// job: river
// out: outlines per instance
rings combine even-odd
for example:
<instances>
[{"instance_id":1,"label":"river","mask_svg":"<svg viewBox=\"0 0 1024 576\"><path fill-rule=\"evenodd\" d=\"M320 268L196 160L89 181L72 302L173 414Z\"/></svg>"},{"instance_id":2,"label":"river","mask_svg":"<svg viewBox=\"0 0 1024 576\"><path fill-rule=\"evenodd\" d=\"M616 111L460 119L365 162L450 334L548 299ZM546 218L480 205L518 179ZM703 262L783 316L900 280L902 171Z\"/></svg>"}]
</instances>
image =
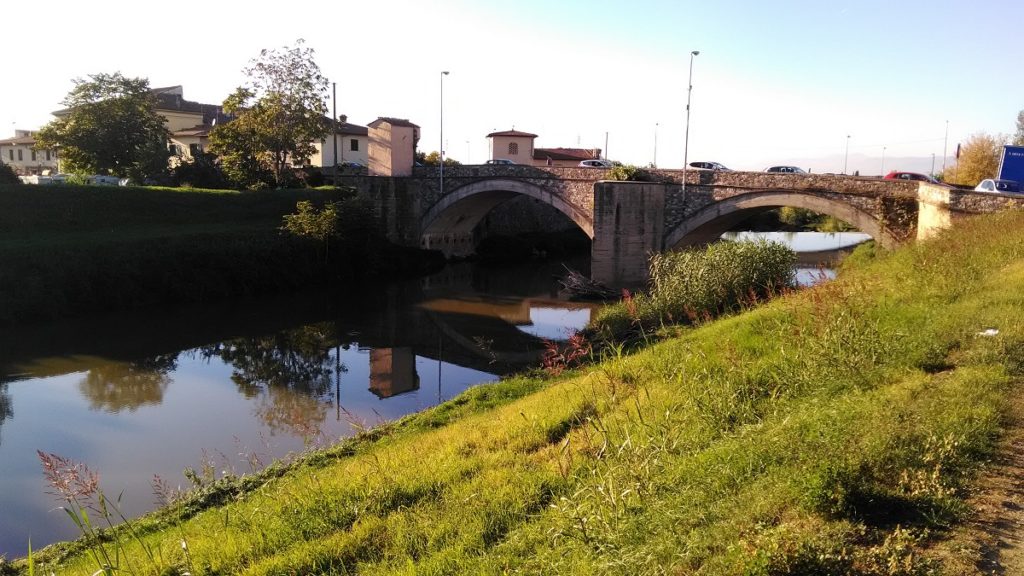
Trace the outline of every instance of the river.
<instances>
[{"instance_id":1,"label":"river","mask_svg":"<svg viewBox=\"0 0 1024 576\"><path fill-rule=\"evenodd\" d=\"M356 286L345 292L308 292L278 298L107 315L23 328L0 333L0 556L24 557L30 537L34 548L79 535L45 484L37 450L82 462L99 474L101 487L110 498L122 494L122 512L131 517L155 508L151 482L155 474L172 486L190 487L182 472L187 467L217 475L250 473L277 459L347 437L364 428L434 406L473 386L536 363L545 341L563 339L589 321L592 305L567 302L560 298L555 277L564 271L559 263L524 268L488 269L465 264L451 267L434 276L403 283ZM771 238L817 253L855 244L854 236L815 240L799 234ZM808 267L797 270L802 284L830 277L829 269ZM573 266L586 271L586 261Z\"/></svg>"}]
</instances>

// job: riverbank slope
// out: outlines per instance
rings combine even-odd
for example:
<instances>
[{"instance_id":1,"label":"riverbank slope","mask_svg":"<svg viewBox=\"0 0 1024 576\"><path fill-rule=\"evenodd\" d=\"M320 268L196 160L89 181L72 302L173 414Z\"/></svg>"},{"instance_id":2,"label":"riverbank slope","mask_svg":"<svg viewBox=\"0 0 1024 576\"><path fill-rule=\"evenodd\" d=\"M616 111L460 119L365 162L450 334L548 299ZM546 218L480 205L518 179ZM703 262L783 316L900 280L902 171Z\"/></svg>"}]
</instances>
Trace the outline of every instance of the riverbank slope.
<instances>
[{"instance_id":1,"label":"riverbank slope","mask_svg":"<svg viewBox=\"0 0 1024 576\"><path fill-rule=\"evenodd\" d=\"M0 325L31 320L76 316L91 311L122 309L144 306L199 302L289 290L322 283L335 276L373 273L374 264L386 272L416 273L428 259L436 265L440 261L391 245L373 233L372 213L358 213L362 236L351 235L337 245L330 259L316 241L287 234L281 230L284 215L296 212L296 202L307 200L317 205L351 199L355 192L340 189L259 191L255 192L140 187L0 185Z\"/></svg>"},{"instance_id":2,"label":"riverbank slope","mask_svg":"<svg viewBox=\"0 0 1024 576\"><path fill-rule=\"evenodd\" d=\"M1004 431L1011 403L1024 376L1024 212L978 217L935 239L875 258L856 255L837 281L795 293L744 313L692 328L631 355L613 355L594 365L548 378L522 376L472 390L444 405L373 431L290 467L243 479L196 479L206 497L188 500L118 533L105 547L129 553L117 560L125 573L258 574L327 573L394 574L489 574L513 571L552 574L923 574L942 569L951 556L969 567L978 551L951 544L948 535L974 514L966 496ZM97 558L83 545L67 558L56 547L36 557L36 571L89 575L97 570Z\"/></svg>"}]
</instances>

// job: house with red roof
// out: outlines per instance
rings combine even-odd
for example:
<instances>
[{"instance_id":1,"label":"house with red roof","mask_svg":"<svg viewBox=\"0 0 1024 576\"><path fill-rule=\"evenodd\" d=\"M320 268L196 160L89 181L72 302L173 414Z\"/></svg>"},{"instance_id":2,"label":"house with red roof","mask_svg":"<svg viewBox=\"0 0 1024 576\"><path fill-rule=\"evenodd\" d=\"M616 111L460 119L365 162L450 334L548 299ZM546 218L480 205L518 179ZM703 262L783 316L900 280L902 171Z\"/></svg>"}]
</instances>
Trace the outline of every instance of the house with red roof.
<instances>
[{"instance_id":1,"label":"house with red roof","mask_svg":"<svg viewBox=\"0 0 1024 576\"><path fill-rule=\"evenodd\" d=\"M574 167L584 160L601 158L601 149L565 148L538 148L534 147L534 140L539 136L527 132L513 130L491 132L486 136L489 140L490 158L497 160L507 160L517 164L536 166Z\"/></svg>"}]
</instances>

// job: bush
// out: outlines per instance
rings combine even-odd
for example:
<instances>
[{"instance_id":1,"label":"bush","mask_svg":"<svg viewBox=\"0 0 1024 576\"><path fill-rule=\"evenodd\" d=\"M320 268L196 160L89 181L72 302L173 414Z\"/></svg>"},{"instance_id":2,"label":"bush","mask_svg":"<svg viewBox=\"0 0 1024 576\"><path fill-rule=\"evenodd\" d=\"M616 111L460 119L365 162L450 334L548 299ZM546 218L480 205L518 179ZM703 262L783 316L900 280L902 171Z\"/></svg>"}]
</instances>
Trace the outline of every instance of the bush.
<instances>
[{"instance_id":1,"label":"bush","mask_svg":"<svg viewBox=\"0 0 1024 576\"><path fill-rule=\"evenodd\" d=\"M653 181L651 175L642 168L632 165L623 165L619 164L610 169L607 175L608 180L627 181Z\"/></svg>"},{"instance_id":2,"label":"bush","mask_svg":"<svg viewBox=\"0 0 1024 576\"><path fill-rule=\"evenodd\" d=\"M222 171L215 155L207 153L200 153L189 160L184 160L172 170L172 180L176 186L210 189L229 189L230 185L227 178Z\"/></svg>"},{"instance_id":3,"label":"bush","mask_svg":"<svg viewBox=\"0 0 1024 576\"><path fill-rule=\"evenodd\" d=\"M18 176L11 167L7 164L0 162L0 184L21 184L21 181Z\"/></svg>"},{"instance_id":4,"label":"bush","mask_svg":"<svg viewBox=\"0 0 1024 576\"><path fill-rule=\"evenodd\" d=\"M608 307L599 312L592 326L617 340L627 336L634 330L651 330L665 324L692 323L713 317L778 293L794 286L795 252L782 244L770 242L717 242L705 248L655 254L650 261L650 294L626 298L622 303Z\"/></svg>"}]
</instances>

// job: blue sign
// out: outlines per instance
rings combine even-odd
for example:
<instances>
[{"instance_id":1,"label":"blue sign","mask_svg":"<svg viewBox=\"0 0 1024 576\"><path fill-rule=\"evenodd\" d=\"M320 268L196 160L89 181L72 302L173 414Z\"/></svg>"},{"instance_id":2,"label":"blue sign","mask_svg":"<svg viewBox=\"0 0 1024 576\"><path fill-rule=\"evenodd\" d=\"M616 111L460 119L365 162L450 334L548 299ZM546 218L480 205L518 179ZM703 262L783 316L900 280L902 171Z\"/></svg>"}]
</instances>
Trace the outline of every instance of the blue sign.
<instances>
[{"instance_id":1,"label":"blue sign","mask_svg":"<svg viewBox=\"0 0 1024 576\"><path fill-rule=\"evenodd\" d=\"M1008 180L1024 183L1024 146L1015 146L1005 145L1002 157L1000 161L999 174L998 178Z\"/></svg>"}]
</instances>

